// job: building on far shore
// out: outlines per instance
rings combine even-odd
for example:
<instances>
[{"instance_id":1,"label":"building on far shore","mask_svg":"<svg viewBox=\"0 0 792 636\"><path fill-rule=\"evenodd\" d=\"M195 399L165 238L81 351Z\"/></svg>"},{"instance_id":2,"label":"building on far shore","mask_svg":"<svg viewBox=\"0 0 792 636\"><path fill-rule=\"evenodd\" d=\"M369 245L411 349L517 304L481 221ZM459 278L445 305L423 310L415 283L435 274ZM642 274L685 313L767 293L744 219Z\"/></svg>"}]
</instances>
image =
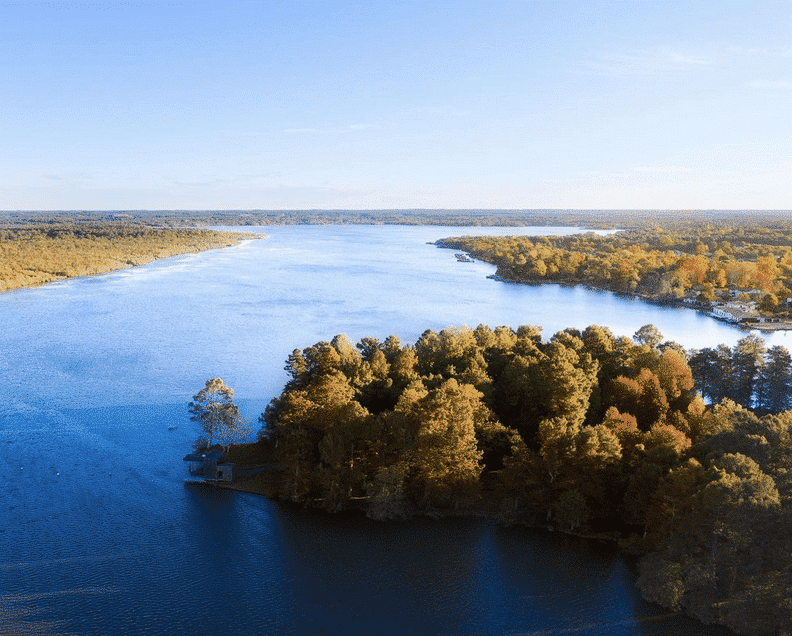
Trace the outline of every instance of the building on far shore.
<instances>
[{"instance_id":1,"label":"building on far shore","mask_svg":"<svg viewBox=\"0 0 792 636\"><path fill-rule=\"evenodd\" d=\"M751 302L727 302L729 303L719 304L712 306L708 313L714 317L735 324L750 324L779 323L784 322L779 317L762 315L757 309L755 303Z\"/></svg>"},{"instance_id":2,"label":"building on far shore","mask_svg":"<svg viewBox=\"0 0 792 636\"><path fill-rule=\"evenodd\" d=\"M759 317L755 310L755 306L753 303L733 302L715 305L709 310L714 317L733 323L752 322L758 321Z\"/></svg>"}]
</instances>

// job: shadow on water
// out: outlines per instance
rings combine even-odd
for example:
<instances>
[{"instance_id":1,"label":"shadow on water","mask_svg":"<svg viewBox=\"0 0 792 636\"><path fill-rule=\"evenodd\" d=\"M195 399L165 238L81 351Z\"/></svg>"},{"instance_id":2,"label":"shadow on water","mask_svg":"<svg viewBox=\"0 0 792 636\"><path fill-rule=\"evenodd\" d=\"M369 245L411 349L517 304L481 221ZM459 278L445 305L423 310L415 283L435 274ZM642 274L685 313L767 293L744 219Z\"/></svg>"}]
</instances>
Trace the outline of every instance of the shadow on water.
<instances>
[{"instance_id":1,"label":"shadow on water","mask_svg":"<svg viewBox=\"0 0 792 636\"><path fill-rule=\"evenodd\" d=\"M498 572L496 579L507 589L521 590L519 598L525 611L536 615L542 627L530 629L520 628L516 633L544 636L571 634L597 635L688 636L733 636L732 632L722 627L703 625L697 621L643 600L634 585L637 575L637 560L621 553L613 543L578 538L562 533L518 527L495 527L493 542L497 544Z\"/></svg>"},{"instance_id":2,"label":"shadow on water","mask_svg":"<svg viewBox=\"0 0 792 636\"><path fill-rule=\"evenodd\" d=\"M235 505L235 493L205 484L184 484L186 498L182 519L183 523L192 529L191 539L194 543L195 551L204 555L203 570L209 575L222 569L227 570L229 563L233 563L244 540L244 530L239 519L239 506Z\"/></svg>"},{"instance_id":3,"label":"shadow on water","mask_svg":"<svg viewBox=\"0 0 792 636\"><path fill-rule=\"evenodd\" d=\"M284 616L283 633L408 634L554 634L663 636L667 634L728 635L729 630L711 628L642 601L634 587L635 568L611 545L520 527L505 528L481 519L418 519L396 522L379 522L360 517L334 517L268 501L261 505L249 494L244 505L268 507L273 524L264 544L278 555L277 577L270 583L281 584L280 604L300 610Z\"/></svg>"}]
</instances>

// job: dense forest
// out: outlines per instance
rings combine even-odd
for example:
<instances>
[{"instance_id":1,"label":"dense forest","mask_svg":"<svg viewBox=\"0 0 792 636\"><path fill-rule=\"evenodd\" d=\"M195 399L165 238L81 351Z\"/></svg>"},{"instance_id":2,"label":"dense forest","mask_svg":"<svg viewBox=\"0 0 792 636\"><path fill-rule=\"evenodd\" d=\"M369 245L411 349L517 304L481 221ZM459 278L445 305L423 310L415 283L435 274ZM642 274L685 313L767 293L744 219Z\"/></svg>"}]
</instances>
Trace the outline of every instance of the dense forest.
<instances>
[{"instance_id":1,"label":"dense forest","mask_svg":"<svg viewBox=\"0 0 792 636\"><path fill-rule=\"evenodd\" d=\"M243 238L252 238L241 234L199 229L155 227L122 217L91 218L71 217L38 218L31 220L20 220L0 226L0 291L50 282L72 277L97 274L144 264L157 259L223 247L237 243Z\"/></svg>"},{"instance_id":2,"label":"dense forest","mask_svg":"<svg viewBox=\"0 0 792 636\"><path fill-rule=\"evenodd\" d=\"M789 316L790 305L786 302L792 297L792 223L782 219L738 222L720 219L713 222L696 221L662 226L647 222L641 227L606 236L589 233L559 237L463 237L438 240L440 246L462 250L474 257L496 265L498 278L518 282L562 282L579 284L654 298L678 299L689 298L705 304L717 299L741 298L759 300L761 312Z\"/></svg>"},{"instance_id":3,"label":"dense forest","mask_svg":"<svg viewBox=\"0 0 792 636\"><path fill-rule=\"evenodd\" d=\"M789 352L778 346L766 351L760 338L748 335L733 348L687 352L648 324L631 338L614 336L607 328L566 329L545 340L537 327L427 330L414 345L403 346L393 335L382 341L366 337L354 346L344 335L292 353L287 360L288 383L262 414L260 440L244 451L277 463L275 496L330 511L362 509L373 518L395 518L418 514L483 514L510 523L522 523L617 540L624 548L641 555L639 586L647 599L747 634L788 633L792 626L792 515L792 412L787 411L792 383Z\"/></svg>"}]
</instances>

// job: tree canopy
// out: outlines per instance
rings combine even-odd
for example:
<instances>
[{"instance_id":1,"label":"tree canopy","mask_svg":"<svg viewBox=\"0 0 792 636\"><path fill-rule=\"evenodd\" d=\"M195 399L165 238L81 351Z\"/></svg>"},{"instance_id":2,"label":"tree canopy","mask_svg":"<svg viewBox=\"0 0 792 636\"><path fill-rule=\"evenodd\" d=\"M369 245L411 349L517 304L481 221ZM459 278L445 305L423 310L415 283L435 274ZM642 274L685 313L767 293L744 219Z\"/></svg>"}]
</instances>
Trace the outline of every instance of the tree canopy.
<instances>
[{"instance_id":1,"label":"tree canopy","mask_svg":"<svg viewBox=\"0 0 792 636\"><path fill-rule=\"evenodd\" d=\"M749 335L735 346L691 352L667 341L651 324L641 328L633 338L616 337L605 327L563 330L544 340L538 327L488 327L426 330L414 345L402 345L397 338L364 338L354 346L344 335L292 352L285 363L290 380L261 416L261 440L281 465L276 493L283 498L332 511L361 507L373 518L474 510L500 519L610 537L644 554L638 583L647 598L746 633L770 633L791 623L792 571L788 561L792 507L792 412L784 411L790 400L790 354L782 347L765 348L762 340Z\"/></svg>"}]
</instances>

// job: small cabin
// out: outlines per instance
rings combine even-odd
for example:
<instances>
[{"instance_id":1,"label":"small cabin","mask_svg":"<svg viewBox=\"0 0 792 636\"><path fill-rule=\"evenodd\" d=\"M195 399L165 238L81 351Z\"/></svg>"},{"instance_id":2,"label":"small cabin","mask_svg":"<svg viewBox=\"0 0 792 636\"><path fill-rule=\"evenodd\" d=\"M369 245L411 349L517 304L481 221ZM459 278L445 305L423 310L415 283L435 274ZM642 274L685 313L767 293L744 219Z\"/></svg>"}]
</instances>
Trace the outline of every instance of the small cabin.
<instances>
[{"instance_id":1,"label":"small cabin","mask_svg":"<svg viewBox=\"0 0 792 636\"><path fill-rule=\"evenodd\" d=\"M233 481L233 472L234 464L225 462L225 453L219 449L215 449L200 453L192 453L183 457L183 461L189 462L188 469L190 477L187 481L194 482L229 482Z\"/></svg>"}]
</instances>

